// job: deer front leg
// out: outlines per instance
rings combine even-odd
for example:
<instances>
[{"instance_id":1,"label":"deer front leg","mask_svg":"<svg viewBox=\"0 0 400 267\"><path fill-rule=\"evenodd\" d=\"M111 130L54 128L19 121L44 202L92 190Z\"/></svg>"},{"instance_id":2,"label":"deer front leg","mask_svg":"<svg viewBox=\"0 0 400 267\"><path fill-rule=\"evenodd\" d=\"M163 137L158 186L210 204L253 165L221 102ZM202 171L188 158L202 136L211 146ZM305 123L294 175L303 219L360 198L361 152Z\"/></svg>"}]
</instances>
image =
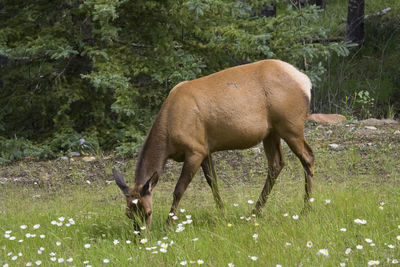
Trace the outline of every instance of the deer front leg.
<instances>
[{"instance_id":1,"label":"deer front leg","mask_svg":"<svg viewBox=\"0 0 400 267\"><path fill-rule=\"evenodd\" d=\"M180 177L176 185L175 189L173 193L173 200L172 205L170 210L170 214L174 214L175 215L180 201L183 195L193 178L200 166L204 158L203 154L195 153L185 158L184 164L181 173ZM172 221L172 216L169 215L167 219L167 225L171 225Z\"/></svg>"}]
</instances>

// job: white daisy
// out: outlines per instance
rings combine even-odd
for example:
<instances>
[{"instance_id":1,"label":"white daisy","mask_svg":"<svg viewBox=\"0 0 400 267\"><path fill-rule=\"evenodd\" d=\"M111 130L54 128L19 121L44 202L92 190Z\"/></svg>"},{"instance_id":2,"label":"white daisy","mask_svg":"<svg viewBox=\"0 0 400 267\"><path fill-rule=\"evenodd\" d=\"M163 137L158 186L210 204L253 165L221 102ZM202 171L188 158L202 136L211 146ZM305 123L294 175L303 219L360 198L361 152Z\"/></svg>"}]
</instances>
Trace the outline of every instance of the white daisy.
<instances>
[{"instance_id":1,"label":"white daisy","mask_svg":"<svg viewBox=\"0 0 400 267\"><path fill-rule=\"evenodd\" d=\"M329 251L326 249L320 249L317 254L327 256L329 256Z\"/></svg>"}]
</instances>

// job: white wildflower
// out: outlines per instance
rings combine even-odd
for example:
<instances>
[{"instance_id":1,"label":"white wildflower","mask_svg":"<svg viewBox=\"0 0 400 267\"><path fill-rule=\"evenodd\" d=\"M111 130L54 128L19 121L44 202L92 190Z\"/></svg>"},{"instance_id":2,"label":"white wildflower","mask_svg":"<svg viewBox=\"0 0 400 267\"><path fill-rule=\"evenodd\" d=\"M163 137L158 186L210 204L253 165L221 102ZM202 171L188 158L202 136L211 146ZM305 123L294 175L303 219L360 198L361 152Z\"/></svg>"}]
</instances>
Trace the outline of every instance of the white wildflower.
<instances>
[{"instance_id":1,"label":"white wildflower","mask_svg":"<svg viewBox=\"0 0 400 267\"><path fill-rule=\"evenodd\" d=\"M329 251L326 249L320 249L317 254L327 256L329 256Z\"/></svg>"},{"instance_id":2,"label":"white wildflower","mask_svg":"<svg viewBox=\"0 0 400 267\"><path fill-rule=\"evenodd\" d=\"M367 223L368 222L364 219L360 219L358 218L353 221L357 224L363 224L363 225Z\"/></svg>"},{"instance_id":3,"label":"white wildflower","mask_svg":"<svg viewBox=\"0 0 400 267\"><path fill-rule=\"evenodd\" d=\"M249 258L253 261L257 261L258 259L258 257L254 256L249 256Z\"/></svg>"}]
</instances>

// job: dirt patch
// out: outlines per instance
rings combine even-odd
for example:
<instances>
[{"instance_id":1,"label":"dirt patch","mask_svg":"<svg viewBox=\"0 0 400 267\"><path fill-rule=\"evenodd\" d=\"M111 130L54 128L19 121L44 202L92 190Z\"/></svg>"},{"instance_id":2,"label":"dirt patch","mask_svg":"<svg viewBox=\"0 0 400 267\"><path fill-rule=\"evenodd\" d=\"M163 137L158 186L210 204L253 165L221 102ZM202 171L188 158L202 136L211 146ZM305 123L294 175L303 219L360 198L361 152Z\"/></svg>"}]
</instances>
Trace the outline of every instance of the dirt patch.
<instances>
[{"instance_id":1,"label":"dirt patch","mask_svg":"<svg viewBox=\"0 0 400 267\"><path fill-rule=\"evenodd\" d=\"M114 183L111 169L116 168L125 175L126 181L132 183L135 165L135 159L118 157L111 155L106 156L97 156L89 160L79 157L63 157L57 160L36 162L28 159L23 160L7 165L0 166L0 187L10 185L40 188L56 189L69 184L75 184L89 186L98 186L103 187ZM372 149L387 149L387 157L398 157L400 149L400 125L397 121L370 119L365 121L349 123L344 125L310 125L305 128L305 136L317 154L322 153L347 153L349 148L357 147L361 155L367 159ZM252 180L254 176L267 176L267 163L261 143L252 149L220 152L213 154L219 180L228 185L239 182L244 183ZM179 176L182 164L169 160L162 179L175 183ZM284 143L286 161L298 161Z\"/></svg>"},{"instance_id":2,"label":"dirt patch","mask_svg":"<svg viewBox=\"0 0 400 267\"><path fill-rule=\"evenodd\" d=\"M359 121L359 124L362 126L368 126L366 125L375 126L392 125L399 125L399 122L395 120L391 119L380 119L370 118L365 120Z\"/></svg>"}]
</instances>

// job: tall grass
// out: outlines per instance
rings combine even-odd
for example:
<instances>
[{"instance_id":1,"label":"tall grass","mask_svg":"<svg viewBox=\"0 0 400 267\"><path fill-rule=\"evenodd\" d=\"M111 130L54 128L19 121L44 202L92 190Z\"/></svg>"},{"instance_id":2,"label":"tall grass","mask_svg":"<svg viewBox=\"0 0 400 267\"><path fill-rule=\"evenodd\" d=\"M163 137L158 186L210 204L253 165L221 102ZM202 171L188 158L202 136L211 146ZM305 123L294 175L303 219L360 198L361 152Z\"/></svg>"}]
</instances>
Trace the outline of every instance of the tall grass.
<instances>
[{"instance_id":1,"label":"tall grass","mask_svg":"<svg viewBox=\"0 0 400 267\"><path fill-rule=\"evenodd\" d=\"M131 223L124 216L123 200L116 186L110 186L103 189L75 187L54 196L41 192L41 198L31 198L39 192L28 189L20 190L3 189L0 225L1 262L10 266L22 266L29 262L41 261L44 266L58 263L59 259L74 259L69 265L107 265L102 261L108 258L110 266L173 266L185 262L201 260L208 266L227 266L230 262L238 266L274 266L278 264L285 266L337 266L341 263L351 266L366 266L370 260L377 260L386 265L388 261L399 260L400 234L400 209L399 192L387 183L371 187L367 176L345 182L316 181L314 193L313 211L301 215L303 187L301 181L283 181L278 183L260 218L253 218L250 213L253 206L247 200L256 200L261 188L239 185L222 188L226 207L225 215L221 216L214 206L210 190L199 181L193 184L183 199L178 217L177 224L187 220L186 215L191 215L192 224L183 224L185 231L175 232L176 226L171 230L165 229L164 222L168 214L172 184L166 183L156 189L154 222L151 230L135 236ZM166 253L160 252L162 242L167 244ZM356 219L367 220L366 225L354 223ZM327 249L329 256L319 254L319 249ZM73 218L75 225L66 226L69 218ZM349 247L352 251L348 256L344 253ZM36 234L36 237L26 237L27 233ZM63 226L52 225L51 221L55 221ZM32 229L35 224L41 225L37 230ZM41 247L45 248L41 254L37 254ZM362 245L364 249L357 249L356 245ZM21 225L26 225L27 229L20 229ZM251 256L257 257L256 261L251 260ZM90 244L90 248L85 248L85 244ZM367 239L371 239L374 247Z\"/></svg>"},{"instance_id":2,"label":"tall grass","mask_svg":"<svg viewBox=\"0 0 400 267\"><path fill-rule=\"evenodd\" d=\"M297 158L284 146L286 164L268 200L261 217L253 218L250 213L261 190L266 176L266 163L263 154L253 150L215 154L221 194L225 204L225 212L222 216L215 206L210 189L202 176L197 175L182 199L177 221L172 229L166 229L164 223L168 215L179 165L171 165L155 190L153 224L151 229L139 235L134 234L132 223L124 216L125 200L115 183L108 184L103 180L111 179L111 167L117 165L124 172L132 173L132 165L114 161L90 164L78 161L41 163L21 162L0 171L0 176L11 177L11 182L1 185L0 204L0 266L23 266L40 261L42 266L62 265L72 266L179 266L184 263L191 265L202 263L206 266L228 266L229 262L237 266L310 266L367 266L371 260L379 261L381 266L389 266L400 260L400 199L399 195L400 171L397 128L385 127L367 135L359 135L357 125L324 128L319 126L307 130L307 135L314 149L316 157L312 210L305 214L300 213L303 207L304 182L303 171ZM14 185L14 177L25 176L27 180L39 182ZM339 143L339 148L335 150L329 149L329 143ZM109 174L96 180L92 177L105 172ZM175 231L180 222L185 229L180 232ZM356 223L365 220L365 224Z\"/></svg>"}]
</instances>

